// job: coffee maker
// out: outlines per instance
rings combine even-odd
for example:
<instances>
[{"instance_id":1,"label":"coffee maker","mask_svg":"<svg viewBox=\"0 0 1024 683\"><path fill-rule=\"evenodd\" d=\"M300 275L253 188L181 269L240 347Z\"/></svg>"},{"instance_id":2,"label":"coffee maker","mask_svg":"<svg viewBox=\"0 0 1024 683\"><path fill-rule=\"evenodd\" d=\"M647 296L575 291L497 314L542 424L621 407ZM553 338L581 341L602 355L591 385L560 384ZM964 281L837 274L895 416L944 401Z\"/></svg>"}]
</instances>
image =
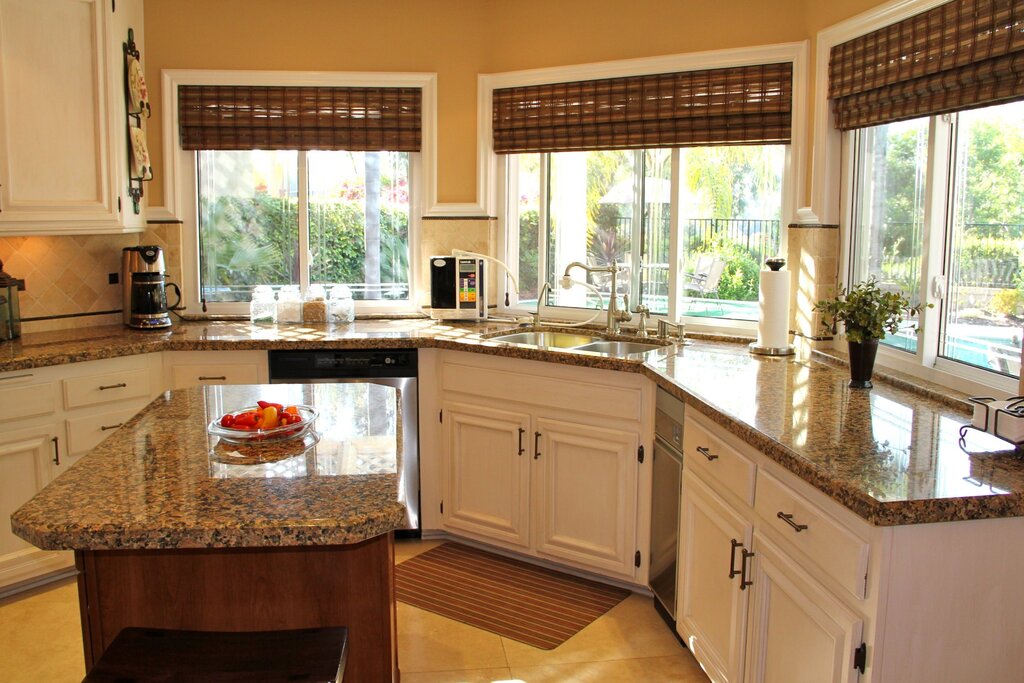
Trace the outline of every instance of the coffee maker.
<instances>
[{"instance_id":1,"label":"coffee maker","mask_svg":"<svg viewBox=\"0 0 1024 683\"><path fill-rule=\"evenodd\" d=\"M123 248L121 280L122 284L123 316L124 323L131 327L142 329L159 329L171 326L166 291L168 285L176 291L178 300L173 306L177 307L180 303L181 293L176 284L166 282L165 267L162 250L157 246L139 246Z\"/></svg>"}]
</instances>

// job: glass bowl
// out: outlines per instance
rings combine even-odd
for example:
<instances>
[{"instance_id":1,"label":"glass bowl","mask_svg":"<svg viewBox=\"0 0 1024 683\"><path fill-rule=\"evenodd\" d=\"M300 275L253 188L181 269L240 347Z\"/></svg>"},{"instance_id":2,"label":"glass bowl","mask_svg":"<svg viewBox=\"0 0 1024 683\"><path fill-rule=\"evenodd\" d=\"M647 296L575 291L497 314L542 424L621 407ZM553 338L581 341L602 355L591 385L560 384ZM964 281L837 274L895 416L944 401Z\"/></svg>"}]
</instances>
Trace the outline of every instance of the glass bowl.
<instances>
[{"instance_id":1,"label":"glass bowl","mask_svg":"<svg viewBox=\"0 0 1024 683\"><path fill-rule=\"evenodd\" d=\"M207 428L208 433L228 442L237 443L250 443L271 442L297 438L305 435L312 427L319 414L315 407L299 404L295 404L302 421L280 426L270 429L245 430L220 426L221 417L210 422ZM257 406L252 406L229 413L234 416L257 408Z\"/></svg>"}]
</instances>

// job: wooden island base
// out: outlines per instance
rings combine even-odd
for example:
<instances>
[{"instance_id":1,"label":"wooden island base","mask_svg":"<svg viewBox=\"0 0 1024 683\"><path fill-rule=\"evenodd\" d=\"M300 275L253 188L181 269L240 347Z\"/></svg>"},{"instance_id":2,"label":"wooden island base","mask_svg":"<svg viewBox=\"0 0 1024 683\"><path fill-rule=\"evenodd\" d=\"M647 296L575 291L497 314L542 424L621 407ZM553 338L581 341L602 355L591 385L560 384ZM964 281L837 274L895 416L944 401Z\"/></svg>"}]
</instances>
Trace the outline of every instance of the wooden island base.
<instances>
[{"instance_id":1,"label":"wooden island base","mask_svg":"<svg viewBox=\"0 0 1024 683\"><path fill-rule=\"evenodd\" d=\"M219 631L249 631L341 626L349 628L346 683L378 683L399 680L394 587L394 534L389 533L352 545L266 548L145 550L95 550L75 551L86 667L89 671L121 629L128 626Z\"/></svg>"}]
</instances>

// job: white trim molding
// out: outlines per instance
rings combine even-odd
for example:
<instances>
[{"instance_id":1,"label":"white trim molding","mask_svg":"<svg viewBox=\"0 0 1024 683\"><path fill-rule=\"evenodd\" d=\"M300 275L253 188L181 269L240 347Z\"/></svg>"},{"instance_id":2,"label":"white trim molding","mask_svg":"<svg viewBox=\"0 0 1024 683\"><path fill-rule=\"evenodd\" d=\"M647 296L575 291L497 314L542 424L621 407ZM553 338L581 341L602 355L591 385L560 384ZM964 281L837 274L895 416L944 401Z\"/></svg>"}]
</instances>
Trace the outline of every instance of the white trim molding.
<instances>
[{"instance_id":1,"label":"white trim molding","mask_svg":"<svg viewBox=\"0 0 1024 683\"><path fill-rule=\"evenodd\" d=\"M477 196L481 214L497 215L497 155L493 152L492 97L495 89L532 85L733 67L791 61L793 67L792 134L790 148L792 168L792 181L787 188L783 204L790 207L784 216L801 204L804 185L807 136L807 65L809 53L809 41L795 42L603 62L480 75L478 81Z\"/></svg>"},{"instance_id":2,"label":"white trim molding","mask_svg":"<svg viewBox=\"0 0 1024 683\"><path fill-rule=\"evenodd\" d=\"M894 0L819 31L816 38L813 148L811 202L809 207L821 223L840 224L841 207L842 135L834 126L831 102L828 98L828 85L830 52L832 47L931 9L949 0Z\"/></svg>"},{"instance_id":3,"label":"white trim molding","mask_svg":"<svg viewBox=\"0 0 1024 683\"><path fill-rule=\"evenodd\" d=\"M178 116L178 85L264 85L342 87L416 87L422 90L422 138L420 154L423 172L418 180L421 185L421 195L426 201L426 214L437 210L437 155L436 151L437 129L436 121L437 73L279 71L229 70L189 70L167 69L161 71L164 174L164 206L148 208L149 220L184 220L192 213L188 205L194 202L194 188L188 187L191 174L181 167L184 162L179 143Z\"/></svg>"}]
</instances>

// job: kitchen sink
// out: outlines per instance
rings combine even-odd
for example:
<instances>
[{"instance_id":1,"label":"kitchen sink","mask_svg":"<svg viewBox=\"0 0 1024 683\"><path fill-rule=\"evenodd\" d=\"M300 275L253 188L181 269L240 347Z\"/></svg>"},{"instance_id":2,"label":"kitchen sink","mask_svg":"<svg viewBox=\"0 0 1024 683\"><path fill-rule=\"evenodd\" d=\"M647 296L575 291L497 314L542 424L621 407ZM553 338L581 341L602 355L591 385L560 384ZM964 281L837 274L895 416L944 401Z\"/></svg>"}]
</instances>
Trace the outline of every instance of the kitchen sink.
<instances>
[{"instance_id":1,"label":"kitchen sink","mask_svg":"<svg viewBox=\"0 0 1024 683\"><path fill-rule=\"evenodd\" d=\"M589 335L549 331L529 331L502 335L488 338L492 341L520 344L526 344L546 347L565 348L574 348L600 341L600 338Z\"/></svg>"},{"instance_id":2,"label":"kitchen sink","mask_svg":"<svg viewBox=\"0 0 1024 683\"><path fill-rule=\"evenodd\" d=\"M586 351L616 355L627 355L647 352L665 347L664 345L638 342L624 341L616 341L601 340L573 347L573 350L580 351Z\"/></svg>"}]
</instances>

